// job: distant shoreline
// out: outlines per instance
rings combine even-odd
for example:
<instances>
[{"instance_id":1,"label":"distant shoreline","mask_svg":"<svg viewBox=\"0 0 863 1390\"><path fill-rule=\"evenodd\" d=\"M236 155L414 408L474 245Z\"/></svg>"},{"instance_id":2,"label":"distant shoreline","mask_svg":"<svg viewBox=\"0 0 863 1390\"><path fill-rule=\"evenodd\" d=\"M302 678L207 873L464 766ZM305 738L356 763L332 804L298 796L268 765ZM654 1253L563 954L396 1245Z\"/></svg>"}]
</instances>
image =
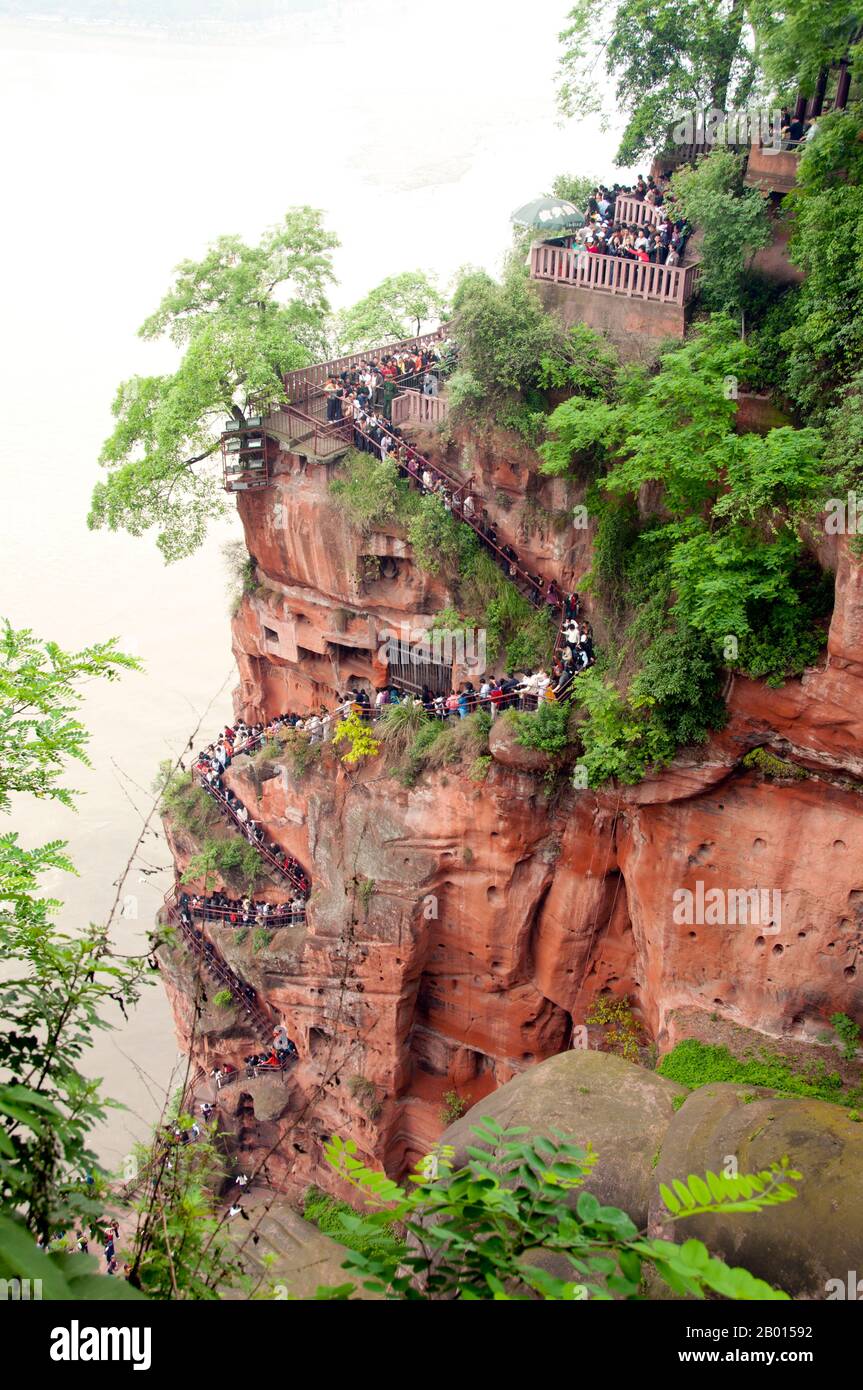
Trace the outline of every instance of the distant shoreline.
<instances>
[{"instance_id":1,"label":"distant shoreline","mask_svg":"<svg viewBox=\"0 0 863 1390\"><path fill-rule=\"evenodd\" d=\"M284 35L306 29L310 20L319 18L320 12L308 8L276 21L249 21L237 24L211 19L173 25L156 23L144 24L99 22L46 16L16 16L0 14L0 31L5 35L17 33L27 40L40 39L57 41L57 46L68 46L70 42L98 40L137 42L148 41L155 46L167 43L206 47L241 47L256 46Z\"/></svg>"}]
</instances>

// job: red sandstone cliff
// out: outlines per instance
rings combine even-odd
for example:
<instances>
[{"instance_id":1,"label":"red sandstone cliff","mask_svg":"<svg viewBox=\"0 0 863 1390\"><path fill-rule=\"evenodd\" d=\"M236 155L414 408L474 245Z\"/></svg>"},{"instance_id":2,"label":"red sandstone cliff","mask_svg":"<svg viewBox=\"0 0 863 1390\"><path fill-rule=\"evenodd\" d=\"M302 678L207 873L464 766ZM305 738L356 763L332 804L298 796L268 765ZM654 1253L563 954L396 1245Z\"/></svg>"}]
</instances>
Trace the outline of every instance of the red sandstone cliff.
<instances>
[{"instance_id":1,"label":"red sandstone cliff","mask_svg":"<svg viewBox=\"0 0 863 1390\"><path fill-rule=\"evenodd\" d=\"M636 787L598 793L571 790L550 802L538 777L513 765L513 751L499 746L487 780L474 783L461 765L425 778L410 792L390 777L381 759L348 773L330 747L299 781L285 760L263 766L237 758L227 780L274 839L309 868L315 881L306 924L278 931L263 950L226 927L208 929L226 960L286 1021L302 1060L284 1079L249 1082L222 1093L245 1162L267 1154L272 1179L289 1190L327 1180L320 1149L329 1133L351 1135L364 1153L394 1173L426 1150L442 1129L441 1099L450 1088L474 1102L530 1064L565 1049L593 996L606 989L634 998L650 1035L662 1044L672 1011L685 1007L774 1034L813 1038L836 1009L859 1017L863 1008L856 958L863 942L860 696L863 691L863 581L859 564L843 549L838 558L836 604L824 666L778 691L738 678L730 687L730 725L711 744ZM328 496L325 467L285 458L272 488L240 498L240 512L260 583L234 619L234 646L241 678L237 707L247 718L326 703L348 682L382 674L377 651L387 631L426 627L446 599L439 583L419 573L397 531L362 538L350 530ZM531 530L527 493L541 497L544 520L573 503L563 490L540 492L520 450L496 454L479 447L458 459L464 474L471 472L503 536L520 546L534 534L533 555L568 581L587 568L586 535L549 524ZM769 927L676 923L672 892L709 888L779 890L782 917ZM239 1060L258 1043L231 1013L204 1008L192 1043L200 1060ZM192 1039L193 968L178 950L167 957L165 973L182 1041ZM804 770L803 777L771 780L741 766L743 754L763 743ZM393 577L366 579L363 555L391 556ZM174 853L182 868L194 846L176 833Z\"/></svg>"}]
</instances>

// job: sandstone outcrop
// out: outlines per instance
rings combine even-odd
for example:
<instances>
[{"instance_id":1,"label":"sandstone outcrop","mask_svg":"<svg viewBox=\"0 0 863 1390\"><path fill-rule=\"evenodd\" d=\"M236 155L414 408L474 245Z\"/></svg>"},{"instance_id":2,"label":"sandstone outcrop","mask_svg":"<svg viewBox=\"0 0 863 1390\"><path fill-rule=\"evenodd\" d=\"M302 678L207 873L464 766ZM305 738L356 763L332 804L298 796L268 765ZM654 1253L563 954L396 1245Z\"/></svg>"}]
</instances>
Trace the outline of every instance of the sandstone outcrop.
<instances>
[{"instance_id":1,"label":"sandstone outcrop","mask_svg":"<svg viewBox=\"0 0 863 1390\"><path fill-rule=\"evenodd\" d=\"M348 771L328 744L301 778L285 756L266 767L238 758L226 779L275 841L310 869L314 885L306 924L276 932L265 947L220 926L206 929L228 962L287 1024L301 1054L278 1106L266 1092L250 1091L243 1131L252 1158L271 1151L274 1181L293 1192L311 1181L331 1186L321 1147L332 1132L352 1136L367 1159L399 1174L439 1137L446 1092L473 1103L542 1060L564 1051L598 993L629 994L648 1036L664 1047L674 1011L696 1010L777 1036L814 1039L836 1010L862 1017L863 864L863 569L845 546L825 542L822 562L836 569L836 604L822 666L777 690L737 677L729 685L730 724L718 736L636 787L546 794L540 761L497 727L487 778L474 782L465 763L426 775L408 791L380 758ZM238 713L251 720L288 708L312 710L354 681L377 682L385 673L383 644L389 632L424 632L447 599L442 582L418 571L398 527L368 536L349 528L327 489L329 466L283 455L271 488L239 497L239 508L259 584L234 618ZM479 444L469 456L455 439L447 463L474 477L502 536L522 546L521 533L532 535L536 560L559 570L562 585L576 584L588 565L588 533L553 522L575 499L538 485L520 445L496 459ZM230 1010L194 1015L194 971L173 951L164 971L181 1039L204 1065L238 1059L261 1043ZM722 914L690 921L675 894L707 894L724 894ZM794 776L775 776L742 764L745 754L759 745L784 760ZM759 905L763 889L772 910L733 923L729 894ZM195 846L177 831L172 842L182 870ZM541 496L544 524L527 526Z\"/></svg>"},{"instance_id":2,"label":"sandstone outcrop","mask_svg":"<svg viewBox=\"0 0 863 1390\"><path fill-rule=\"evenodd\" d=\"M591 1141L599 1159L584 1186L604 1203L621 1207L648 1233L671 1240L700 1239L731 1265L740 1265L797 1298L824 1299L831 1292L827 1282L858 1268L863 1224L863 1128L840 1106L727 1084L710 1084L690 1093L666 1079L606 1053L575 1051L535 1066L481 1102L443 1133L441 1143L454 1146L456 1167L466 1160L466 1145L477 1142L472 1128L487 1115L504 1126L525 1126L533 1136L557 1130L567 1141L582 1147ZM660 1198L660 1184L708 1171L727 1172L733 1159L739 1173L759 1172L785 1155L803 1176L795 1200L758 1212L708 1215L672 1222Z\"/></svg>"}]
</instances>

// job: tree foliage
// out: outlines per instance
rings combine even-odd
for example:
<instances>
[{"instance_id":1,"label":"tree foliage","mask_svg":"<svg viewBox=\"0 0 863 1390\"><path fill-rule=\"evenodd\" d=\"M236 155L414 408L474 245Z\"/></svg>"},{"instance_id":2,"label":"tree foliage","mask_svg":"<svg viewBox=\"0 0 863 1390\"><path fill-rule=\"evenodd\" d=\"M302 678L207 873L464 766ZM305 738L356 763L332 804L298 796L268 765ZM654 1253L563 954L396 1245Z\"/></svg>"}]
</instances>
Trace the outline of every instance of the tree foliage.
<instances>
[{"instance_id":1,"label":"tree foliage","mask_svg":"<svg viewBox=\"0 0 863 1390\"><path fill-rule=\"evenodd\" d=\"M584 751L581 760L592 786L611 778L633 783L670 760L681 745L702 742L725 718L720 691L726 664L777 683L815 662L825 639L821 619L829 607L828 584L806 554L805 535L829 491L830 475L823 462L824 436L817 428L779 426L762 435L735 431L736 403L727 383L744 384L756 369L752 349L739 338L732 320L716 315L681 346L664 351L656 368L623 366L606 396L571 396L548 417L551 437L540 449L546 474L601 473L587 495L596 524L590 584L614 635L599 666L575 678L575 698L585 716L579 728Z\"/></svg>"},{"instance_id":2,"label":"tree foliage","mask_svg":"<svg viewBox=\"0 0 863 1390\"><path fill-rule=\"evenodd\" d=\"M500 397L511 392L525 393L539 384L543 359L556 356L563 346L563 330L558 320L546 313L536 288L517 267L511 266L500 283L483 271L471 271L464 274L457 287L453 298L454 330L460 346L460 370L469 374L484 396Z\"/></svg>"},{"instance_id":3,"label":"tree foliage","mask_svg":"<svg viewBox=\"0 0 863 1390\"><path fill-rule=\"evenodd\" d=\"M380 743L374 736L371 726L365 721L357 711L353 711L335 727L332 739L334 745L347 744L347 750L341 754L341 761L351 766L358 764L365 757L376 757L380 751Z\"/></svg>"},{"instance_id":4,"label":"tree foliage","mask_svg":"<svg viewBox=\"0 0 863 1390\"><path fill-rule=\"evenodd\" d=\"M389 276L353 306L339 315L337 321L337 333L341 349L347 353L379 346L388 342L403 340L430 330L444 318L447 309L446 300L431 277L418 270Z\"/></svg>"},{"instance_id":5,"label":"tree foliage","mask_svg":"<svg viewBox=\"0 0 863 1390\"><path fill-rule=\"evenodd\" d=\"M858 0L795 0L791 3L777 4L775 0L749 0L749 10L756 38L756 53L770 87L777 93L790 95L799 89L807 96L813 95L821 68L836 64L845 56L856 57L855 49L863 37L863 21Z\"/></svg>"},{"instance_id":6,"label":"tree foliage","mask_svg":"<svg viewBox=\"0 0 863 1390\"><path fill-rule=\"evenodd\" d=\"M102 1097L99 1081L86 1077L81 1065L95 1030L111 1026L107 1020L118 1008L123 1015L137 997L144 966L141 960L120 959L113 953L107 929L93 925L66 933L52 921L62 906L58 899L44 896L41 885L45 873L75 871L62 842L55 840L33 849L23 848L15 831L0 835L0 1150L0 1273L20 1275L28 1266L20 1257L23 1238L33 1248L33 1235L51 1236L75 1223L101 1220L105 1185L88 1142L93 1127L105 1117L109 1102ZM72 807L76 793L60 782L69 759L87 763L88 732L75 715L83 684L92 679L110 679L138 663L118 651L113 640L72 654L25 631L15 631L8 622L4 625L0 670L0 809L10 812L16 795L53 799ZM58 1262L59 1282L74 1280L82 1298L92 1296L93 1264ZM23 1221L31 1234L26 1235L14 1222ZM45 1281L52 1286L53 1272L45 1270Z\"/></svg>"},{"instance_id":7,"label":"tree foliage","mask_svg":"<svg viewBox=\"0 0 863 1390\"><path fill-rule=\"evenodd\" d=\"M742 180L743 157L718 148L695 165L677 170L670 180L677 210L703 233L701 246L702 272L700 292L710 308L739 310L743 300L746 274L757 251L770 243L772 233L763 197L758 190L744 187Z\"/></svg>"},{"instance_id":8,"label":"tree foliage","mask_svg":"<svg viewBox=\"0 0 863 1390\"><path fill-rule=\"evenodd\" d=\"M652 1269L672 1294L702 1298L711 1293L725 1298L783 1300L788 1296L743 1269L727 1266L696 1239L681 1243L642 1236L625 1211L603 1204L585 1187L598 1156L590 1149L570 1144L561 1136L529 1138L526 1127L504 1128L486 1117L472 1129L476 1137L463 1167L453 1170L451 1148L432 1154L411 1177L412 1191L361 1164L354 1140L330 1139L325 1152L336 1173L362 1197L366 1210L362 1215L341 1214L346 1235L362 1235L364 1248L351 1250L343 1267L371 1294L399 1300L602 1300L643 1298L643 1274ZM800 1174L783 1161L760 1173L731 1179L719 1174L692 1175L661 1190L669 1222L694 1214L756 1211L794 1199ZM318 1289L317 1298L348 1300L358 1291L353 1279L335 1287ZM408 1234L407 1251L392 1235L392 1223L398 1223ZM379 1246L370 1249L371 1231L379 1234Z\"/></svg>"},{"instance_id":9,"label":"tree foliage","mask_svg":"<svg viewBox=\"0 0 863 1390\"><path fill-rule=\"evenodd\" d=\"M860 106L844 112L831 113L819 120L816 138L806 144L798 162L797 186L784 202L793 215L790 252L805 276L794 303L794 318L781 337L787 359L783 386L802 409L817 420L837 401L842 387L858 369L863 349L863 262L859 254L863 230L863 144L859 139L863 121Z\"/></svg>"},{"instance_id":10,"label":"tree foliage","mask_svg":"<svg viewBox=\"0 0 863 1390\"><path fill-rule=\"evenodd\" d=\"M578 0L567 16L567 26L561 33L557 96L563 116L598 119L605 127L608 123L607 99L614 93L616 110L628 118L616 157L618 165L631 165L643 155L662 148L672 125L683 111L693 113L708 108L743 108L756 80L756 69L745 26L746 16L744 0L724 0L706 5L694 0L615 0L602 10L588 0Z\"/></svg>"},{"instance_id":11,"label":"tree foliage","mask_svg":"<svg viewBox=\"0 0 863 1390\"><path fill-rule=\"evenodd\" d=\"M182 354L176 371L156 376L137 376L120 384L112 409L116 424L99 457L109 476L95 485L88 525L140 535L156 527L157 543L168 561L190 554L201 543L209 522L223 513L224 503L212 465L224 416L240 417L250 404L280 397L283 374L324 354L328 283L333 279L331 252L338 240L323 229L319 212L306 207L293 209L252 248L236 236L219 237L200 261L185 260L177 269L174 284L138 332L148 342L166 337Z\"/></svg>"}]
</instances>

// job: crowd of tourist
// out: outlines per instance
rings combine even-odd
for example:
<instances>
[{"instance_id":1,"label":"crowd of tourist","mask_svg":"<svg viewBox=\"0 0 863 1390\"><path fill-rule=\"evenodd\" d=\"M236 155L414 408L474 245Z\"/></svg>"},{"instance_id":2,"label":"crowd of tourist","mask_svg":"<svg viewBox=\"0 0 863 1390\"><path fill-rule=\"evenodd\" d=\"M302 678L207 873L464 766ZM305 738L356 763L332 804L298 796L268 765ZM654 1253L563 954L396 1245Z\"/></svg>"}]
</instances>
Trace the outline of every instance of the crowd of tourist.
<instances>
[{"instance_id":1,"label":"crowd of tourist","mask_svg":"<svg viewBox=\"0 0 863 1390\"><path fill-rule=\"evenodd\" d=\"M101 1245L106 1267L105 1273L112 1276L119 1275L120 1266L116 1256L116 1244L120 1238L120 1223L114 1218L105 1216L98 1220L92 1220L87 1228L83 1225L71 1234L71 1244L66 1244L70 1239L69 1233L64 1231L37 1236L35 1243L37 1248L45 1254L90 1254L91 1243ZM127 1277L130 1272L130 1266L125 1264L122 1276ZM92 1184L93 1178L88 1175L87 1183Z\"/></svg>"},{"instance_id":2,"label":"crowd of tourist","mask_svg":"<svg viewBox=\"0 0 863 1390\"><path fill-rule=\"evenodd\" d=\"M224 775L237 751L251 751L258 746L265 735L264 726L256 726L251 736L238 742L238 733L248 731L250 726L238 723L237 727L227 726L217 741L198 753L194 765L194 770L204 787L249 841L273 867L289 880L301 899L307 898L311 889L310 881L299 862L266 836L262 824L252 818L248 810L236 794L224 784ZM272 729L290 722L290 716L270 722L266 727Z\"/></svg>"},{"instance_id":3,"label":"crowd of tourist","mask_svg":"<svg viewBox=\"0 0 863 1390\"><path fill-rule=\"evenodd\" d=\"M208 894L182 894L180 900L191 916L239 928L260 927L273 929L277 927L294 925L305 918L305 899L298 894L288 902L275 904L246 896L239 898L231 898L221 889Z\"/></svg>"},{"instance_id":4,"label":"crowd of tourist","mask_svg":"<svg viewBox=\"0 0 863 1390\"><path fill-rule=\"evenodd\" d=\"M183 897L188 895L181 895L179 903L180 924L185 938L194 952L213 976L228 989L237 1004L252 1018L260 1016L260 1010L255 990L251 985L244 981L230 968L217 951L213 944L195 924L188 906L183 904Z\"/></svg>"},{"instance_id":5,"label":"crowd of tourist","mask_svg":"<svg viewBox=\"0 0 863 1390\"><path fill-rule=\"evenodd\" d=\"M681 264L692 228L685 218L676 215L664 179L655 179L652 175L646 180L640 177L633 188L599 186L594 190L587 204L585 225L572 235L563 238L561 243L585 253L615 256L632 261L671 266ZM615 215L618 199L624 194L657 209L657 217L651 221L628 222Z\"/></svg>"},{"instance_id":6,"label":"crowd of tourist","mask_svg":"<svg viewBox=\"0 0 863 1390\"><path fill-rule=\"evenodd\" d=\"M455 349L448 339L441 339L429 345L418 344L383 353L378 357L373 357L353 368L329 375L324 387L326 399L326 420L332 422L354 418L355 411L378 410L388 417L392 400L398 390L421 390L425 395L438 396L440 372L450 367L454 359Z\"/></svg>"}]
</instances>

